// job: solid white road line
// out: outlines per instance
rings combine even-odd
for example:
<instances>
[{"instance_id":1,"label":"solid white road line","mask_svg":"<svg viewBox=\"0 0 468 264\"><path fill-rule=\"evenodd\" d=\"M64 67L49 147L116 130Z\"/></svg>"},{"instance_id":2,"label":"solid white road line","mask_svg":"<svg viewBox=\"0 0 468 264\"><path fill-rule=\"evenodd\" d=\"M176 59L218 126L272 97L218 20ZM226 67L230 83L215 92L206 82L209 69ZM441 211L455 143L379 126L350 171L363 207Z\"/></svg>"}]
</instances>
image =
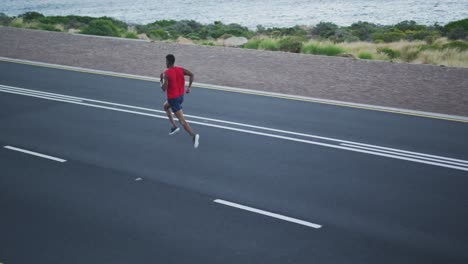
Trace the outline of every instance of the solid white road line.
<instances>
[{"instance_id":1,"label":"solid white road line","mask_svg":"<svg viewBox=\"0 0 468 264\"><path fill-rule=\"evenodd\" d=\"M422 156L402 153L398 151L392 151L384 150L377 148L366 147L350 144L341 144L339 145L350 147L367 150L384 153L393 154L402 156L406 157L415 158L426 160L433 161L440 163L440 162L459 166L464 166L468 167L468 164L464 163L455 162L438 159L430 158Z\"/></svg>"},{"instance_id":2,"label":"solid white road line","mask_svg":"<svg viewBox=\"0 0 468 264\"><path fill-rule=\"evenodd\" d=\"M431 165L448 168L466 171L468 171L468 167L465 167L450 165L443 163L432 162L414 158L408 158L396 155L387 154L379 152L374 151L362 150L357 148L345 147L342 148L351 151L353 151L363 153L379 156L391 158L420 163Z\"/></svg>"},{"instance_id":3,"label":"solid white road line","mask_svg":"<svg viewBox=\"0 0 468 264\"><path fill-rule=\"evenodd\" d=\"M16 91L35 94L44 96L59 97L62 99L73 100L77 101L81 101L83 99L82 98L71 96L60 94L45 92L37 90L26 89L22 88L4 85L0 85L0 89L3 89Z\"/></svg>"},{"instance_id":4,"label":"solid white road line","mask_svg":"<svg viewBox=\"0 0 468 264\"><path fill-rule=\"evenodd\" d=\"M412 158L403 157L400 153L394 154L387 154L377 150L372 149L372 151L357 148L325 143L290 137L266 133L244 129L201 122L188 120L191 123L206 126L241 132L286 140L309 144L317 145L332 148L346 150L368 154L404 160L443 167L461 170L468 171L468 168L459 166L455 166L443 163L441 162L447 162L441 160L440 163L419 159L422 157ZM169 119L164 115L158 115L130 110L93 104L76 101L67 101L45 97L33 96L37 97L52 100L60 101L97 108L129 113L138 115L149 116L162 119ZM284 133L288 132L290 134L299 135L304 137L308 137L337 142L343 142L353 144L361 144L356 142L342 140L294 132L249 125L240 123L228 122L249 127L254 127L260 129ZM125 108L138 109L155 112L162 112L164 111L132 106L127 105L103 101L84 98L74 97L75 98L87 101L110 105L120 106ZM208 119L201 117L196 117L203 120L210 120L214 121L217 119ZM440 157L439 156L424 154L426 156ZM23 95L32 96L27 94L17 93Z\"/></svg>"},{"instance_id":5,"label":"solid white road line","mask_svg":"<svg viewBox=\"0 0 468 264\"><path fill-rule=\"evenodd\" d=\"M264 215L268 216L282 220L298 224L318 229L322 227L322 225L317 224L305 221L274 213L242 205L224 200L217 199L213 202L244 210Z\"/></svg>"},{"instance_id":6,"label":"solid white road line","mask_svg":"<svg viewBox=\"0 0 468 264\"><path fill-rule=\"evenodd\" d=\"M41 95L39 94L27 93L18 91L8 90L0 88L0 92L4 92L6 93L22 95L39 98L46 99L63 102L83 102L80 100L70 99L62 98L64 97L52 96Z\"/></svg>"},{"instance_id":7,"label":"solid white road line","mask_svg":"<svg viewBox=\"0 0 468 264\"><path fill-rule=\"evenodd\" d=\"M367 147L384 150L392 151L400 153L413 154L419 156L427 157L442 160L444 160L456 162L468 165L468 161L464 160L457 159L440 156L435 155L431 155L417 152L407 151L399 149L384 147L373 145L360 143L354 142L345 142L347 143L351 146L356 147ZM343 145L345 144L340 144Z\"/></svg>"},{"instance_id":8,"label":"solid white road line","mask_svg":"<svg viewBox=\"0 0 468 264\"><path fill-rule=\"evenodd\" d=\"M35 152L23 149L10 146L4 146L4 148L20 152L36 156L47 159L53 160L59 162L66 162L66 160L51 156Z\"/></svg>"}]
</instances>

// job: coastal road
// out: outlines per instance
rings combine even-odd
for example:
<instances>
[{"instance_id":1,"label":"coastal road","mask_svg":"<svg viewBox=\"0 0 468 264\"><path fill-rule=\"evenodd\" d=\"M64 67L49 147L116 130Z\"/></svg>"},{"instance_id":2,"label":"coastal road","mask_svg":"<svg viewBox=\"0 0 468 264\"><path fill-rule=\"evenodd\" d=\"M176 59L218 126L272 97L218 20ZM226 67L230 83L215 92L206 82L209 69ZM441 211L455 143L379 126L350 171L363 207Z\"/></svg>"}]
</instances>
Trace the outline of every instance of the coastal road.
<instances>
[{"instance_id":1,"label":"coastal road","mask_svg":"<svg viewBox=\"0 0 468 264\"><path fill-rule=\"evenodd\" d=\"M161 108L164 98L158 83L0 61L0 263L353 263L468 263L468 123L270 97L197 88L185 98L184 111L194 130L201 135L199 149L193 149L190 138L184 131L168 136L170 126Z\"/></svg>"}]
</instances>

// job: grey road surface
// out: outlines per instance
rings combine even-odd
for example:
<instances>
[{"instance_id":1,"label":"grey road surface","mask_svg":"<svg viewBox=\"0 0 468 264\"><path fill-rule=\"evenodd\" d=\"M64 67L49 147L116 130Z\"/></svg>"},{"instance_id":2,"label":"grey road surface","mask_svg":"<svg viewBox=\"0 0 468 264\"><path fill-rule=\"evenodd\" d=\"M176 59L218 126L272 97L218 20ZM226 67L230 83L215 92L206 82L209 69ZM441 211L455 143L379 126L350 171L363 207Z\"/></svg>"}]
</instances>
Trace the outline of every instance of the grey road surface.
<instances>
[{"instance_id":1,"label":"grey road surface","mask_svg":"<svg viewBox=\"0 0 468 264\"><path fill-rule=\"evenodd\" d=\"M195 131L201 135L199 149L193 149L190 137L183 131L169 137L169 124L161 110L164 97L157 83L10 63L0 62L0 263L16 263L468 263L468 123L463 123L329 105L195 88L185 97L184 112Z\"/></svg>"}]
</instances>

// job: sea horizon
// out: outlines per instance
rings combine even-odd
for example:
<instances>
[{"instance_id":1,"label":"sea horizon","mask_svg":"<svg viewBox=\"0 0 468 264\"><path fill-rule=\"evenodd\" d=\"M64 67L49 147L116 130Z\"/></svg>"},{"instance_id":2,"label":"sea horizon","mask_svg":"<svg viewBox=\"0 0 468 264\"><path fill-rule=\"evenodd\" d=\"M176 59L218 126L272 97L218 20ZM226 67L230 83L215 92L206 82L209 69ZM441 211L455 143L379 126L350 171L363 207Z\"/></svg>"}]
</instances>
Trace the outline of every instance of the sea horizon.
<instances>
[{"instance_id":1,"label":"sea horizon","mask_svg":"<svg viewBox=\"0 0 468 264\"><path fill-rule=\"evenodd\" d=\"M226 24L235 23L253 29L260 25L267 27L289 27L297 25L311 26L323 22L331 22L341 26L348 26L355 22L362 21L384 25L392 25L407 20L412 20L422 25L445 24L452 21L468 18L468 1L449 1L429 0L425 1L417 0L404 1L400 0L390 1L351 0L347 1L336 0L326 1L321 0L315 1L298 0L292 1L272 0L261 0L253 1L241 0L236 2L207 0L197 2L160 0L156 1L146 0L136 0L132 1L120 0L104 0L100 1L90 0L70 0L66 2L55 0L44 0L28 1L4 0L0 12L10 16L14 16L33 11L48 15L72 15L97 17L106 16L121 20L129 24L145 24L164 19L181 20L194 20L201 23L207 24L220 21Z\"/></svg>"}]
</instances>

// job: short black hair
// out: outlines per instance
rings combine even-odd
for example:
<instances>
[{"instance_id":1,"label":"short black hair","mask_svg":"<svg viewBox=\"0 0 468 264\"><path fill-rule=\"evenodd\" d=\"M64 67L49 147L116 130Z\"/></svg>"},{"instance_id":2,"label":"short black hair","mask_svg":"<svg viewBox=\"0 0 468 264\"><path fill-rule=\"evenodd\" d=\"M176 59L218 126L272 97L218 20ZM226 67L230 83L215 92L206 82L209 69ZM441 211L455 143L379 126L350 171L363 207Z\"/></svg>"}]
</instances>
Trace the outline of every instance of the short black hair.
<instances>
[{"instance_id":1,"label":"short black hair","mask_svg":"<svg viewBox=\"0 0 468 264\"><path fill-rule=\"evenodd\" d=\"M171 54L168 54L166 57L167 62L172 65L175 63L175 56Z\"/></svg>"}]
</instances>

